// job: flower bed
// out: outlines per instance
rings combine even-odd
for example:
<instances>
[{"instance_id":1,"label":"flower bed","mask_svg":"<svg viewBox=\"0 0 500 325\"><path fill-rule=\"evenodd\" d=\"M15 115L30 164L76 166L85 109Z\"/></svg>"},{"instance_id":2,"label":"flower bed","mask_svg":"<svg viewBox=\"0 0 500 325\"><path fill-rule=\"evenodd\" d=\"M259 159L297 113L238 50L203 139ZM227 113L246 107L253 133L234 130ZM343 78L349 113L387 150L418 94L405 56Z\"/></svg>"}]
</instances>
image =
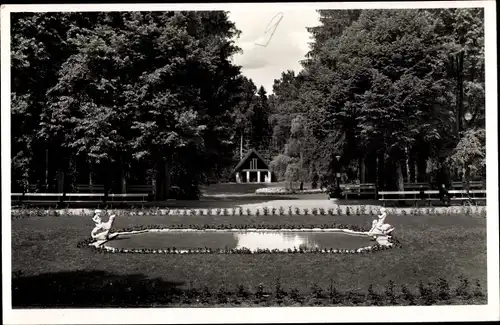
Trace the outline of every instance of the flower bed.
<instances>
[{"instance_id":1,"label":"flower bed","mask_svg":"<svg viewBox=\"0 0 500 325\"><path fill-rule=\"evenodd\" d=\"M375 215L380 212L378 207L370 206L344 206L334 205L330 208L303 208L291 206L277 208L264 206L250 209L251 208L236 207L229 209L225 208L209 209L183 209L151 208L109 209L107 212L118 216L123 215L161 215L186 216L190 215L205 216L215 215L228 216L268 216L301 215L305 216L312 215L328 215L333 216L356 215ZM437 208L433 207L421 208L386 208L388 215L434 215L438 214L447 215L451 215L460 214L473 216L486 217L486 208L477 206L473 207L467 206L460 206L456 207L449 207ZM70 216L74 215L83 216L90 216L94 214L94 209L55 209L51 208L47 209L37 208L21 208L12 210L11 215L14 218L52 216Z\"/></svg>"},{"instance_id":2,"label":"flower bed","mask_svg":"<svg viewBox=\"0 0 500 325\"><path fill-rule=\"evenodd\" d=\"M310 194L325 193L327 189L306 189L302 190L290 189L282 187L270 187L266 188L261 188L256 190L254 194L269 195L275 195L294 194Z\"/></svg>"}]
</instances>

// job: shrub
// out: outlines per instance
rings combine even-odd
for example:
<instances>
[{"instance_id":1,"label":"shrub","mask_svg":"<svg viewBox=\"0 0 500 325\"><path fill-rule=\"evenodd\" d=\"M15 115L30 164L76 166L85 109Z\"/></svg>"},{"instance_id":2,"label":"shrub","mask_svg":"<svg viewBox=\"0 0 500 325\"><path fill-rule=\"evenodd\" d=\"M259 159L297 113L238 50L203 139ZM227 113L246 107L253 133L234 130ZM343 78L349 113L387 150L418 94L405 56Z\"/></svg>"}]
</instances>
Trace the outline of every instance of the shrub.
<instances>
[{"instance_id":1,"label":"shrub","mask_svg":"<svg viewBox=\"0 0 500 325\"><path fill-rule=\"evenodd\" d=\"M261 209L257 208L255 214L256 216L260 216L260 210Z\"/></svg>"},{"instance_id":2,"label":"shrub","mask_svg":"<svg viewBox=\"0 0 500 325\"><path fill-rule=\"evenodd\" d=\"M274 217L276 214L276 210L277 210L274 206L273 208L272 206L271 213Z\"/></svg>"},{"instance_id":3,"label":"shrub","mask_svg":"<svg viewBox=\"0 0 500 325\"><path fill-rule=\"evenodd\" d=\"M250 295L249 294L244 285L240 284L239 286L238 284L236 295L241 298L246 298Z\"/></svg>"},{"instance_id":4,"label":"shrub","mask_svg":"<svg viewBox=\"0 0 500 325\"><path fill-rule=\"evenodd\" d=\"M317 285L317 283L313 283L313 285L311 287L311 294L313 298L319 299L323 298L323 292L322 288Z\"/></svg>"},{"instance_id":5,"label":"shrub","mask_svg":"<svg viewBox=\"0 0 500 325\"><path fill-rule=\"evenodd\" d=\"M482 293L482 288L480 284L479 280L476 280L475 287L473 294L476 297L480 297L484 296L483 291Z\"/></svg>"},{"instance_id":6,"label":"shrub","mask_svg":"<svg viewBox=\"0 0 500 325\"><path fill-rule=\"evenodd\" d=\"M223 208L222 213L223 216L228 216L229 214L227 208Z\"/></svg>"},{"instance_id":7,"label":"shrub","mask_svg":"<svg viewBox=\"0 0 500 325\"><path fill-rule=\"evenodd\" d=\"M439 278L437 286L438 288L438 298L441 300L446 300L450 299L450 290L448 282L444 279L443 278Z\"/></svg>"},{"instance_id":8,"label":"shrub","mask_svg":"<svg viewBox=\"0 0 500 325\"><path fill-rule=\"evenodd\" d=\"M200 301L203 303L209 303L212 296L212 295L209 288L206 286L204 286L201 292L200 297Z\"/></svg>"},{"instance_id":9,"label":"shrub","mask_svg":"<svg viewBox=\"0 0 500 325\"><path fill-rule=\"evenodd\" d=\"M341 207L339 206L337 206L337 215L340 215L338 216L342 215L343 212Z\"/></svg>"},{"instance_id":10,"label":"shrub","mask_svg":"<svg viewBox=\"0 0 500 325\"><path fill-rule=\"evenodd\" d=\"M372 284L370 284L367 291L368 291L366 297L367 301L369 301L371 305L380 305L380 299L379 295L375 293L374 289Z\"/></svg>"},{"instance_id":11,"label":"shrub","mask_svg":"<svg viewBox=\"0 0 500 325\"><path fill-rule=\"evenodd\" d=\"M303 300L298 289L296 288L292 288L290 291L290 297L294 302L301 303Z\"/></svg>"},{"instance_id":12,"label":"shrub","mask_svg":"<svg viewBox=\"0 0 500 325\"><path fill-rule=\"evenodd\" d=\"M436 302L435 301L434 293L432 289L432 285L430 282L428 287L425 287L422 281L420 281L418 287L421 299L422 299L425 305L432 305Z\"/></svg>"},{"instance_id":13,"label":"shrub","mask_svg":"<svg viewBox=\"0 0 500 325\"><path fill-rule=\"evenodd\" d=\"M250 216L251 215L251 211L248 207L246 210L247 215Z\"/></svg>"},{"instance_id":14,"label":"shrub","mask_svg":"<svg viewBox=\"0 0 500 325\"><path fill-rule=\"evenodd\" d=\"M255 295L256 299L256 303L259 303L263 301L266 295L265 293L263 284L262 283L257 286Z\"/></svg>"},{"instance_id":15,"label":"shrub","mask_svg":"<svg viewBox=\"0 0 500 325\"><path fill-rule=\"evenodd\" d=\"M269 214L269 208L266 206L264 206L263 209L263 215L266 216Z\"/></svg>"},{"instance_id":16,"label":"shrub","mask_svg":"<svg viewBox=\"0 0 500 325\"><path fill-rule=\"evenodd\" d=\"M323 216L326 215L326 212L324 208L320 208L319 210L319 214Z\"/></svg>"},{"instance_id":17,"label":"shrub","mask_svg":"<svg viewBox=\"0 0 500 325\"><path fill-rule=\"evenodd\" d=\"M312 211L312 215L318 215L318 209L316 208L312 208L311 213Z\"/></svg>"},{"instance_id":18,"label":"shrub","mask_svg":"<svg viewBox=\"0 0 500 325\"><path fill-rule=\"evenodd\" d=\"M276 279L275 288L275 296L277 300L278 304L279 302L279 305L286 296L286 291L283 290L280 280L280 278L278 278Z\"/></svg>"},{"instance_id":19,"label":"shrub","mask_svg":"<svg viewBox=\"0 0 500 325\"><path fill-rule=\"evenodd\" d=\"M469 287L469 283L467 278L466 278L461 275L460 277L459 275L459 282L460 282L457 288L456 289L456 296L459 297L463 297L467 299L470 297Z\"/></svg>"},{"instance_id":20,"label":"shrub","mask_svg":"<svg viewBox=\"0 0 500 325\"><path fill-rule=\"evenodd\" d=\"M307 216L309 213L309 209L308 208L304 208L303 211L305 216Z\"/></svg>"},{"instance_id":21,"label":"shrub","mask_svg":"<svg viewBox=\"0 0 500 325\"><path fill-rule=\"evenodd\" d=\"M407 287L406 285L402 285L401 287L403 298L408 301L410 305L414 305L415 303L415 298L413 294L411 292Z\"/></svg>"},{"instance_id":22,"label":"shrub","mask_svg":"<svg viewBox=\"0 0 500 325\"><path fill-rule=\"evenodd\" d=\"M224 284L222 284L219 288L216 295L217 301L219 304L223 304L228 302L228 293L226 289Z\"/></svg>"},{"instance_id":23,"label":"shrub","mask_svg":"<svg viewBox=\"0 0 500 325\"><path fill-rule=\"evenodd\" d=\"M347 216L351 215L351 209L353 208L347 207L346 208L346 215L349 215Z\"/></svg>"},{"instance_id":24,"label":"shrub","mask_svg":"<svg viewBox=\"0 0 500 325\"><path fill-rule=\"evenodd\" d=\"M394 290L394 282L391 280L390 279L387 285L386 284L385 292L386 296L389 300L390 304L393 305L396 303L396 298Z\"/></svg>"},{"instance_id":25,"label":"shrub","mask_svg":"<svg viewBox=\"0 0 500 325\"><path fill-rule=\"evenodd\" d=\"M295 213L296 215L300 215L300 208L299 207L295 207Z\"/></svg>"},{"instance_id":26,"label":"shrub","mask_svg":"<svg viewBox=\"0 0 500 325\"><path fill-rule=\"evenodd\" d=\"M284 207L280 206L279 209L279 215L282 216L284 215L285 211Z\"/></svg>"},{"instance_id":27,"label":"shrub","mask_svg":"<svg viewBox=\"0 0 500 325\"><path fill-rule=\"evenodd\" d=\"M239 216L242 216L243 214L243 209L241 206L238 208L238 212Z\"/></svg>"}]
</instances>

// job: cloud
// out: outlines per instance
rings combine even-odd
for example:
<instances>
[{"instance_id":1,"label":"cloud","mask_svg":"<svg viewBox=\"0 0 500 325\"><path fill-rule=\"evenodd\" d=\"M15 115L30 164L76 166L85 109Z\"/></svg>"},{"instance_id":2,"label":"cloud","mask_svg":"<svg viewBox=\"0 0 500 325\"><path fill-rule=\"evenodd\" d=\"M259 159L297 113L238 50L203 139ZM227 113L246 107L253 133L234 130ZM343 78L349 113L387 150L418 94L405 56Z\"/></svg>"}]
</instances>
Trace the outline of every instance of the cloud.
<instances>
[{"instance_id":1,"label":"cloud","mask_svg":"<svg viewBox=\"0 0 500 325\"><path fill-rule=\"evenodd\" d=\"M303 59L309 50L310 35L305 27L317 26L319 16L315 10L302 8L298 10L282 10L283 16L273 35L264 33L270 21L274 18L274 22L278 21L276 15L280 12L242 11L230 11L230 19L235 22L236 26L242 33L236 43L244 51L233 58L235 64L242 66L242 73L253 80L257 86L263 85L268 93L272 92L272 87L274 80L279 78L282 72L289 70L299 71L301 67L299 61ZM266 44L268 42L267 47L259 46L254 43Z\"/></svg>"}]
</instances>

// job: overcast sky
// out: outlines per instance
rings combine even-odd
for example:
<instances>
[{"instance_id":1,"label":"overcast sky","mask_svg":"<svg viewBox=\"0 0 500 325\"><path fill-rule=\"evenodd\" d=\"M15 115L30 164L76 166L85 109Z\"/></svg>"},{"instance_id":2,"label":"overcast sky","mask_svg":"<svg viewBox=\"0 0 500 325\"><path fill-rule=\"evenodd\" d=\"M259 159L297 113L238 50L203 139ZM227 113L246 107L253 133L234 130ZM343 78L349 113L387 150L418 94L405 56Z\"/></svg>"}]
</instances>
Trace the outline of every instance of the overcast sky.
<instances>
[{"instance_id":1,"label":"overcast sky","mask_svg":"<svg viewBox=\"0 0 500 325\"><path fill-rule=\"evenodd\" d=\"M268 94L272 93L272 87L274 80L280 78L282 72L290 69L297 72L301 70L300 62L309 50L310 35L305 28L319 25L318 15L315 9L302 8L298 10L270 11L230 11L230 18L242 33L236 43L244 52L234 57L234 63L242 66L242 73L253 80L257 87L263 85ZM283 16L270 40L272 30L266 34L266 28L272 20L271 26L277 22L280 16ZM269 41L266 47L256 45L256 43L265 45Z\"/></svg>"}]
</instances>

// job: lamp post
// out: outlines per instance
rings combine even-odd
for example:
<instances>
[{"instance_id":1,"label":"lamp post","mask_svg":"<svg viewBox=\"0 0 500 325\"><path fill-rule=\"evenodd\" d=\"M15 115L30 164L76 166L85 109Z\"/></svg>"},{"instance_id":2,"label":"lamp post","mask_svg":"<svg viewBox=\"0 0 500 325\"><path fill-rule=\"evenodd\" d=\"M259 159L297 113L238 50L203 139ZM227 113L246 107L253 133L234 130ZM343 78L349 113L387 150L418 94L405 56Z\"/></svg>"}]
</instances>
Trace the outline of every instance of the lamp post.
<instances>
[{"instance_id":1,"label":"lamp post","mask_svg":"<svg viewBox=\"0 0 500 325\"><path fill-rule=\"evenodd\" d=\"M339 200L341 197L341 192L342 192L340 188L340 179L341 177L340 168L341 170L340 161L341 156L340 155L336 155L335 157L337 162L336 175L336 181L337 179L336 188L336 196Z\"/></svg>"},{"instance_id":2,"label":"lamp post","mask_svg":"<svg viewBox=\"0 0 500 325\"><path fill-rule=\"evenodd\" d=\"M464 118L467 122L468 124L472 119L472 114L468 111L464 114Z\"/></svg>"},{"instance_id":3,"label":"lamp post","mask_svg":"<svg viewBox=\"0 0 500 325\"><path fill-rule=\"evenodd\" d=\"M464 175L464 179L463 179L466 191L469 192L469 173L468 166L464 166L463 175ZM469 123L472 119L472 114L468 111L464 114L464 118L467 123L465 129L464 127L465 131L469 126Z\"/></svg>"}]
</instances>

